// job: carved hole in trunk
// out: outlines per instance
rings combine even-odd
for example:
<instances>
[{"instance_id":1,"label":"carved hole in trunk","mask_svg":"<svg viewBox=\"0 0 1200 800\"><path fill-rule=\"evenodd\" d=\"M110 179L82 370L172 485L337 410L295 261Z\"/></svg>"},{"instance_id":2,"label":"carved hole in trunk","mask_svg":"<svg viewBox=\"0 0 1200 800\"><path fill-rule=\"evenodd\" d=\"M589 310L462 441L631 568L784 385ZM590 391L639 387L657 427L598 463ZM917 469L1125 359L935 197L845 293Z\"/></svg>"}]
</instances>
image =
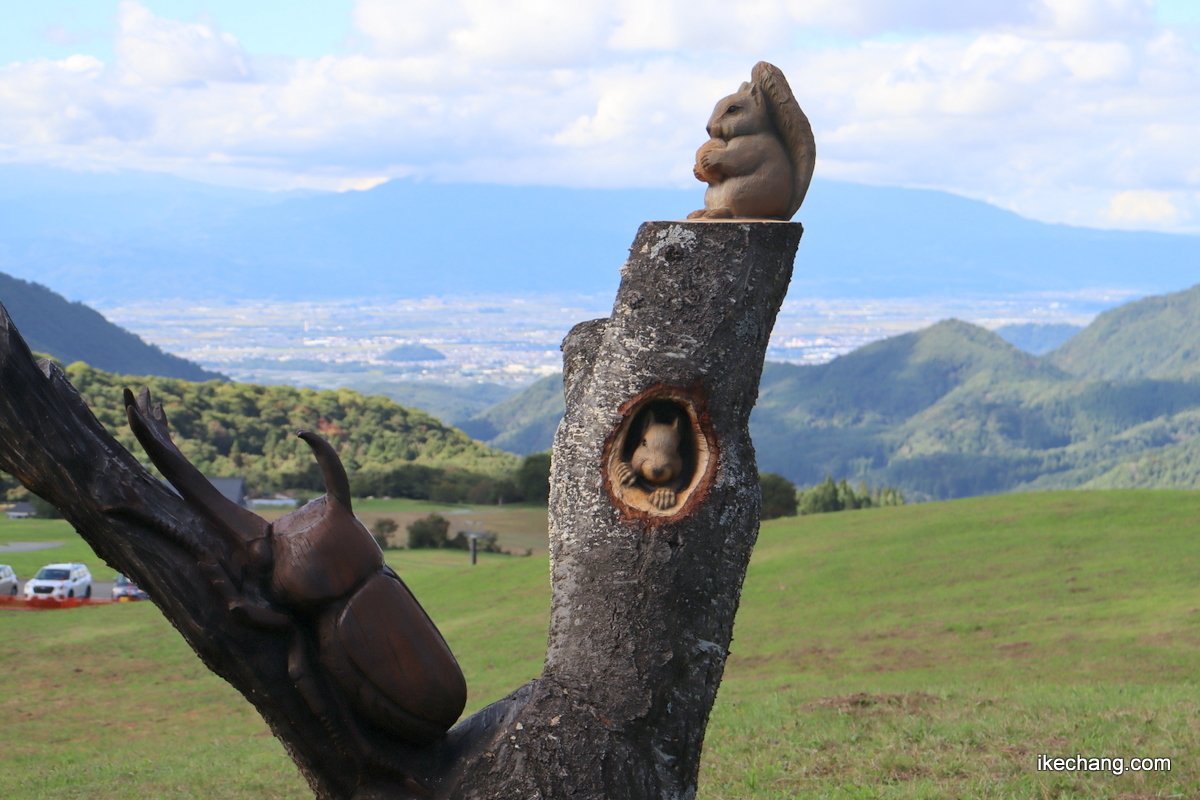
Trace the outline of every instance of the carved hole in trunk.
<instances>
[{"instance_id":1,"label":"carved hole in trunk","mask_svg":"<svg viewBox=\"0 0 1200 800\"><path fill-rule=\"evenodd\" d=\"M680 516L695 506L706 492L716 467L716 449L702 394L698 387L690 389L655 386L622 405L623 421L610 436L605 446L604 477L610 496L627 517L658 519Z\"/></svg>"}]
</instances>

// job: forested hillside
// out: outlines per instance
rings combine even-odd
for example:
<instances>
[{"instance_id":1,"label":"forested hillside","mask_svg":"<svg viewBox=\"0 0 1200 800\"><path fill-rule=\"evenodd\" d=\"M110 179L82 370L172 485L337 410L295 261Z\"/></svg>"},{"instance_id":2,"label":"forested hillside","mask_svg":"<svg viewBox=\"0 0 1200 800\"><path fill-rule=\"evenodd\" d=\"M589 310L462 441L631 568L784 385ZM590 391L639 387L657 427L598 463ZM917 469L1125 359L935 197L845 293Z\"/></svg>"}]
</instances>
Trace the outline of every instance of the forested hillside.
<instances>
[{"instance_id":1,"label":"forested hillside","mask_svg":"<svg viewBox=\"0 0 1200 800\"><path fill-rule=\"evenodd\" d=\"M1107 312L1057 350L1040 358L1017 349L993 332L951 319L922 330L878 341L820 366L767 363L751 425L760 470L781 474L801 485L813 485L827 476L898 487L911 499L947 498L1028 489L1156 487L1200 489L1200 322L1200 288L1143 300ZM541 392L518 396L481 414L511 442L529 442L531 447L547 447L554 427L544 417L551 408Z\"/></svg>"},{"instance_id":2,"label":"forested hillside","mask_svg":"<svg viewBox=\"0 0 1200 800\"><path fill-rule=\"evenodd\" d=\"M1047 360L1073 375L1094 379L1187 378L1200 376L1200 284L1185 291L1144 298L1104 312L1085 329L1048 355Z\"/></svg>"},{"instance_id":3,"label":"forested hillside","mask_svg":"<svg viewBox=\"0 0 1200 800\"><path fill-rule=\"evenodd\" d=\"M554 374L541 379L517 395L493 406L459 425L469 435L494 447L514 453L525 454L546 450L551 446L555 430L565 411L562 374Z\"/></svg>"},{"instance_id":4,"label":"forested hillside","mask_svg":"<svg viewBox=\"0 0 1200 800\"><path fill-rule=\"evenodd\" d=\"M805 367L780 364L770 364L770 374L764 376L756 409L759 425L770 427L774 420L789 428L872 427L899 423L928 407L977 374L984 374L1002 382L1059 378L1063 373L1009 344L995 334L977 326L951 318L919 331L874 342L825 364Z\"/></svg>"},{"instance_id":5,"label":"forested hillside","mask_svg":"<svg viewBox=\"0 0 1200 800\"><path fill-rule=\"evenodd\" d=\"M441 483L445 500L455 500L479 484L500 482L518 469L517 457L491 449L420 411L405 408L384 397L369 397L347 389L319 391L280 386L212 382L196 383L171 379L117 376L77 362L66 369L67 376L107 429L140 459L148 460L127 426L121 390L149 386L156 401L162 402L179 448L205 475L245 475L252 490L304 489L323 492L323 485L310 449L294 435L298 428L317 431L335 445L359 493L431 497Z\"/></svg>"},{"instance_id":6,"label":"forested hillside","mask_svg":"<svg viewBox=\"0 0 1200 800\"><path fill-rule=\"evenodd\" d=\"M1039 359L984 329L956 319L873 343L820 366L766 364L751 425L760 468L808 486L832 476L899 488L911 499L947 498L1026 489L1151 487L1200 488L1200 323L1200 288L1143 300L1109 311L1058 349ZM516 456L498 452L424 413L348 390L318 392L287 387L122 377L76 363L67 372L103 422L134 452L139 452L127 428L120 399L121 387L148 383L167 408L184 452L207 474L245 474L255 489L321 489L319 477L308 450L290 434L300 426L321 431L339 448L358 493L490 502L520 496ZM462 423L470 435L513 453L533 453L548 448L562 411L561 376L554 375Z\"/></svg>"},{"instance_id":7,"label":"forested hillside","mask_svg":"<svg viewBox=\"0 0 1200 800\"><path fill-rule=\"evenodd\" d=\"M947 498L1025 489L1117 487L1121 486L1194 487L1200 479L1200 460L1190 461L1191 440L1200 430L1200 382L1173 376L1123 381L1081 379L1067 374L1048 361L1031 359L989 332L964 323L944 322L922 331L875 343L821 366L770 365L764 377L760 403L751 421L761 469L783 473L799 483L813 483L830 474L901 487L910 497Z\"/></svg>"},{"instance_id":8,"label":"forested hillside","mask_svg":"<svg viewBox=\"0 0 1200 800\"><path fill-rule=\"evenodd\" d=\"M82 361L104 370L131 375L157 375L196 381L223 378L219 374L207 371L195 363L165 352L130 332L110 322L95 310L81 303L72 303L46 287L0 273L0 300L33 351L50 354L63 363Z\"/></svg>"}]
</instances>

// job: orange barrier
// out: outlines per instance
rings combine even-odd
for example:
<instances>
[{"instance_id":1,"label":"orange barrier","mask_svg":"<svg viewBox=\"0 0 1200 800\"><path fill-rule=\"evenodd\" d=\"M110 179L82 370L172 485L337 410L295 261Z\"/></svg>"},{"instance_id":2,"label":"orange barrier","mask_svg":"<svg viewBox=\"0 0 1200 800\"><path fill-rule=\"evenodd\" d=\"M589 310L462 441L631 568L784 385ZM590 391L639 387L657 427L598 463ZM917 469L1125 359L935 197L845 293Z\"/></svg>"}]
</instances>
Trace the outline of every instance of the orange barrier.
<instances>
[{"instance_id":1,"label":"orange barrier","mask_svg":"<svg viewBox=\"0 0 1200 800\"><path fill-rule=\"evenodd\" d=\"M12 610L49 610L103 605L107 605L127 600L127 598L111 599L67 598L62 599L16 596L0 596L0 608L6 608Z\"/></svg>"}]
</instances>

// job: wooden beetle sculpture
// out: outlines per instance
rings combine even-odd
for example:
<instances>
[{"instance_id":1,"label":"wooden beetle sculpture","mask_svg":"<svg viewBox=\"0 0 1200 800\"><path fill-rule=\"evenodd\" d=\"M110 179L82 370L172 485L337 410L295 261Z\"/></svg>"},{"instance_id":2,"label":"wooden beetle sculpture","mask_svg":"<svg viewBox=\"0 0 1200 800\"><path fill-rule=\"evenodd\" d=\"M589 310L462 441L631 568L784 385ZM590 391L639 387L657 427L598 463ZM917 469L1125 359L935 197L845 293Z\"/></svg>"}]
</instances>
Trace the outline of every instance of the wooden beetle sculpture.
<instances>
[{"instance_id":1,"label":"wooden beetle sculpture","mask_svg":"<svg viewBox=\"0 0 1200 800\"><path fill-rule=\"evenodd\" d=\"M313 449L328 493L271 524L221 495L171 441L161 403L152 407L147 388L136 399L126 388L125 401L130 426L156 466L184 498L204 514L229 543L233 556L228 564L214 558L200 561L200 568L226 600L231 613L249 626L294 632L288 656L288 672L310 708L331 730L333 714L321 685L335 684L356 716L414 746L425 746L441 737L459 717L466 703L466 684L458 664L438 630L400 578L384 564L382 552L371 535L352 513L348 477L334 449L320 436L303 430L297 434ZM246 581L255 581L267 604L253 601L245 590ZM318 668L313 667L309 653L316 650Z\"/></svg>"}]
</instances>

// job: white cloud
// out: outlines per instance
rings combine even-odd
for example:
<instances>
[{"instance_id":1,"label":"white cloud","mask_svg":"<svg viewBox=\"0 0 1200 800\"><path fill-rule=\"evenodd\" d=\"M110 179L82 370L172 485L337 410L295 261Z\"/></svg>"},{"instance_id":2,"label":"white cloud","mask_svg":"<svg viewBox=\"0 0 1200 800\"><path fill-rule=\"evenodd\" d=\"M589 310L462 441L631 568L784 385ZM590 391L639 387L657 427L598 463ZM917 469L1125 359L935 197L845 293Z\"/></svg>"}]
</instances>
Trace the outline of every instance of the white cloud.
<instances>
[{"instance_id":1,"label":"white cloud","mask_svg":"<svg viewBox=\"0 0 1200 800\"><path fill-rule=\"evenodd\" d=\"M1118 35L1150 28L1153 20L1155 3L1151 0L1042 0L1034 5L1037 28L1056 36L1089 37Z\"/></svg>"},{"instance_id":2,"label":"white cloud","mask_svg":"<svg viewBox=\"0 0 1200 800\"><path fill-rule=\"evenodd\" d=\"M1167 192L1148 190L1127 190L1113 195L1108 206L1108 215L1111 220L1119 225L1168 227L1179 221L1180 211Z\"/></svg>"},{"instance_id":3,"label":"white cloud","mask_svg":"<svg viewBox=\"0 0 1200 800\"><path fill-rule=\"evenodd\" d=\"M582 0L569 4L539 0L499 4L486 0L357 0L354 20L365 45L353 55L301 59L255 58L215 25L164 20L133 1L120 4L113 65L80 55L63 61L33 60L0 68L0 158L164 169L186 176L272 187L315 186L338 189L366 186L384 176L421 175L439 179L604 186L693 185L691 161L713 104L747 78L753 62L764 57L783 68L817 132L820 175L851 180L941 188L978 197L1045 219L1087 224L1196 230L1195 197L1200 188L1200 103L1200 57L1188 41L1153 24L1149 0L755 0L733 3L704 0ZM1146 193L1164 193L1166 205L1155 205Z\"/></svg>"},{"instance_id":4,"label":"white cloud","mask_svg":"<svg viewBox=\"0 0 1200 800\"><path fill-rule=\"evenodd\" d=\"M814 25L859 35L873 35L896 31L959 31L1032 24L1036 18L1035 8L1041 3L1006 0L978 0L971 2L956 0L795 0L790 6L797 22L804 25Z\"/></svg>"},{"instance_id":5,"label":"white cloud","mask_svg":"<svg viewBox=\"0 0 1200 800\"><path fill-rule=\"evenodd\" d=\"M145 7L131 0L125 0L118 6L118 32L115 42L115 52L128 80L163 86L185 85L211 81L241 81L249 77L248 60L234 36L204 24L187 24L156 17Z\"/></svg>"},{"instance_id":6,"label":"white cloud","mask_svg":"<svg viewBox=\"0 0 1200 800\"><path fill-rule=\"evenodd\" d=\"M942 38L826 51L806 59L799 73L821 75L818 93L808 101L810 118L814 119L823 174L873 182L927 185L995 199L1014 208L1028 187L1060 186L1106 198L1126 189L1197 187L1200 156L1189 143L1200 140L1200 109L1186 97L1200 91L1200 57L1157 39L1116 42L1084 42L1000 33L964 39ZM1103 225L1110 217L1094 216L1089 221ZM1049 218L1068 222L1066 210Z\"/></svg>"}]
</instances>

